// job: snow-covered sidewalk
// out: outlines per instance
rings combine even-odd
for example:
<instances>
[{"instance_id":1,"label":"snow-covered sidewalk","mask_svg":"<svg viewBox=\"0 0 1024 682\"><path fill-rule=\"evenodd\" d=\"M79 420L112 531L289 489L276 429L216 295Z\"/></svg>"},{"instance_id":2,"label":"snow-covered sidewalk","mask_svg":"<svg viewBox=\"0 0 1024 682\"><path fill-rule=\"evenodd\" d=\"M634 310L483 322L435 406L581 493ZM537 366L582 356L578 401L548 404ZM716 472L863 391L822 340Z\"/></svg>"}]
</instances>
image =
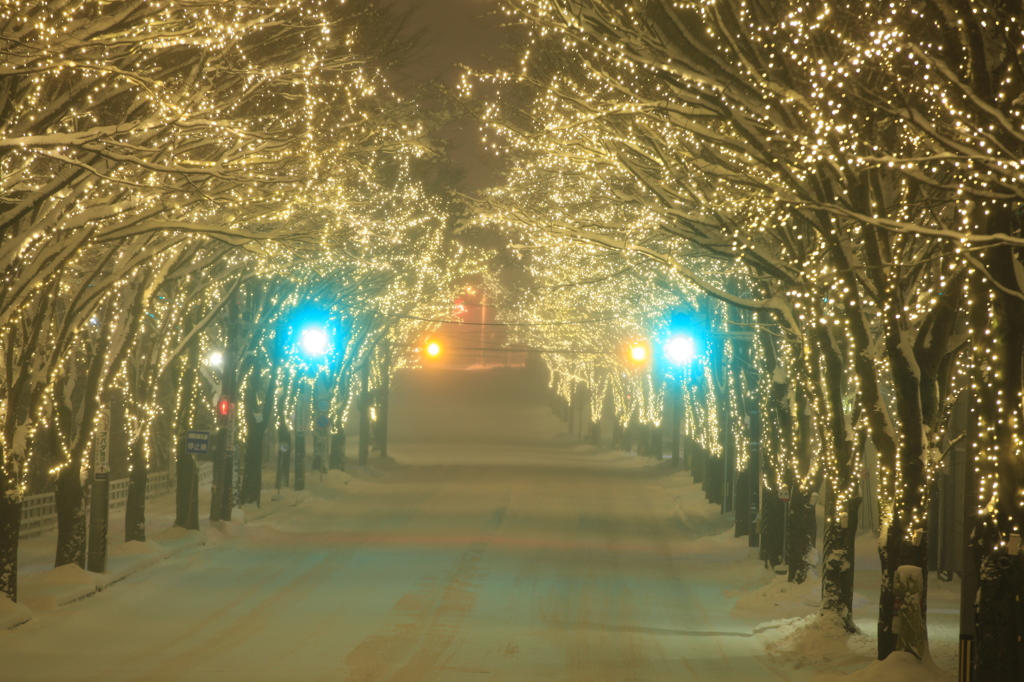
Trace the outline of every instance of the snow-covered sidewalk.
<instances>
[{"instance_id":1,"label":"snow-covered sidewalk","mask_svg":"<svg viewBox=\"0 0 1024 682\"><path fill-rule=\"evenodd\" d=\"M802 586L788 582L786 575L776 575L764 568L756 559L756 549L749 550L747 556L738 556L747 543L745 538L735 539L731 527L719 535L714 535L717 507L707 503L687 472L675 472L664 478L661 483L678 505L676 514L686 526L708 533L699 549L706 561L718 561L718 574L723 586L731 584L733 589L726 588L724 594L734 601L732 612L737 616L762 621L753 630L769 635L764 648L783 670L807 672L818 682L914 682L955 680L958 640L959 579L942 583L932 573L929 578L929 624L931 660L920 663L910 654L897 654L882 662L876 661L876 636L877 598L881 577L876 538L868 532L857 538L854 605L855 621L861 632L851 636L837 623L817 615L821 589L817 569ZM824 526L823 507L818 506L818 548ZM731 521L731 514L719 518Z\"/></svg>"},{"instance_id":2,"label":"snow-covered sidewalk","mask_svg":"<svg viewBox=\"0 0 1024 682\"><path fill-rule=\"evenodd\" d=\"M289 489L264 491L262 506L251 505L233 510L232 522L210 525L203 512L209 509L210 485L200 487L200 531L189 531L173 526L174 512L174 494L169 493L147 501L147 542L124 542L124 508L110 513L107 570L101 574L87 571L76 565L53 566L56 544L56 528L20 540L19 546L19 601L15 603L0 595L0 630L10 629L25 624L41 613L53 611L96 594L134 574L169 558L210 543L217 544L233 535L232 528L246 524L247 520L264 518L280 508L297 505L308 497L308 493L297 493ZM352 479L351 475L332 471L329 476L338 485L347 485ZM268 471L266 484L272 480Z\"/></svg>"}]
</instances>

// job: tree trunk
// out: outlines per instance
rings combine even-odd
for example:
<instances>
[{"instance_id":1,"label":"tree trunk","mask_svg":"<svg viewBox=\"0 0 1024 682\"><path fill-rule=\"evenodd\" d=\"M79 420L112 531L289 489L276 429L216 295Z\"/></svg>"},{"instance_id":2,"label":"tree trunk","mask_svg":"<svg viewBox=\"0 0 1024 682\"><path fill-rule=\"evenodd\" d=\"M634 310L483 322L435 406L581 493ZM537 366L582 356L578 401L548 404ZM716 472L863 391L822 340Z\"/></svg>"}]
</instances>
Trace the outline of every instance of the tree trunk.
<instances>
[{"instance_id":1,"label":"tree trunk","mask_svg":"<svg viewBox=\"0 0 1024 682\"><path fill-rule=\"evenodd\" d=\"M760 513L761 467L761 448L760 444L761 430L760 415L756 412L750 412L750 430L751 438L749 442L750 451L748 461L748 503L749 507L748 542L748 547L759 547L760 537L756 522Z\"/></svg>"},{"instance_id":2,"label":"tree trunk","mask_svg":"<svg viewBox=\"0 0 1024 682\"><path fill-rule=\"evenodd\" d=\"M136 541L145 542L146 538L145 510L148 473L148 466L141 443L135 443L131 448L129 482L126 502L125 523L125 542Z\"/></svg>"},{"instance_id":3,"label":"tree trunk","mask_svg":"<svg viewBox=\"0 0 1024 682\"><path fill-rule=\"evenodd\" d=\"M364 467L368 465L371 433L369 379L370 371L370 361L367 357L361 371L361 384L359 404L360 416L360 423L358 447L358 461L360 466Z\"/></svg>"},{"instance_id":4,"label":"tree trunk","mask_svg":"<svg viewBox=\"0 0 1024 682\"><path fill-rule=\"evenodd\" d=\"M681 421L683 413L683 405L682 392L678 382L671 379L666 391L670 394L671 406L670 414L671 448L672 469L679 469L681 462L681 450L682 446L681 437Z\"/></svg>"},{"instance_id":5,"label":"tree trunk","mask_svg":"<svg viewBox=\"0 0 1024 682\"><path fill-rule=\"evenodd\" d=\"M337 432L331 435L330 444L330 469L345 471L345 457L346 437L343 425L339 416L337 427Z\"/></svg>"},{"instance_id":6,"label":"tree trunk","mask_svg":"<svg viewBox=\"0 0 1024 682\"><path fill-rule=\"evenodd\" d=\"M704 482L705 476L705 458L703 449L697 447L696 442L683 435L681 447L690 455L684 459L689 459L692 476L694 483L702 485L702 490L706 490L706 486Z\"/></svg>"},{"instance_id":7,"label":"tree trunk","mask_svg":"<svg viewBox=\"0 0 1024 682\"><path fill-rule=\"evenodd\" d=\"M735 500L735 513L734 536L738 538L748 535L749 529L749 472L745 469L737 473L736 479Z\"/></svg>"},{"instance_id":8,"label":"tree trunk","mask_svg":"<svg viewBox=\"0 0 1024 682\"><path fill-rule=\"evenodd\" d=\"M290 469L292 445L292 433L288 426L282 422L278 430L278 463L276 481L276 488L279 489L289 486L290 482Z\"/></svg>"},{"instance_id":9,"label":"tree trunk","mask_svg":"<svg viewBox=\"0 0 1024 682\"><path fill-rule=\"evenodd\" d=\"M195 454L187 450L187 436L195 414L195 386L199 363L199 340L197 335L190 344L187 353L181 361L182 366L181 379L183 385L181 389L181 401L175 423L175 437L176 497L176 509L174 526L192 530L199 530L198 465ZM187 332L194 328L194 321Z\"/></svg>"},{"instance_id":10,"label":"tree trunk","mask_svg":"<svg viewBox=\"0 0 1024 682\"><path fill-rule=\"evenodd\" d=\"M977 598L978 629L974 654L974 679L1013 682L1020 680L1024 665L1024 653L1020 639L1024 629L1024 606L1022 606L1024 575L1021 564L1021 555L1009 555L1004 547L997 551L990 549L1001 541L997 526L986 519L977 524L974 530L975 561L980 564Z\"/></svg>"},{"instance_id":11,"label":"tree trunk","mask_svg":"<svg viewBox=\"0 0 1024 682\"><path fill-rule=\"evenodd\" d=\"M785 503L779 499L778 494L765 488L762 495L761 518L760 526L761 532L759 557L772 569L784 563L784 556L785 516L786 512Z\"/></svg>"},{"instance_id":12,"label":"tree trunk","mask_svg":"<svg viewBox=\"0 0 1024 682\"><path fill-rule=\"evenodd\" d=\"M188 530L199 530L199 506L198 465L194 454L186 452L185 443L185 437L181 436L177 450L176 467L176 513L174 526L184 528Z\"/></svg>"},{"instance_id":13,"label":"tree trunk","mask_svg":"<svg viewBox=\"0 0 1024 682\"><path fill-rule=\"evenodd\" d=\"M879 614L877 626L877 652L879 660L883 660L895 649L896 637L892 630L895 594L894 587L894 579L895 571L898 565L899 543L898 539L904 532L897 520L887 525L883 523L883 533L880 537L878 547L881 570L881 581L879 595Z\"/></svg>"},{"instance_id":14,"label":"tree trunk","mask_svg":"<svg viewBox=\"0 0 1024 682\"><path fill-rule=\"evenodd\" d=\"M638 425L637 448L638 456L648 456L650 448L650 435L651 425L646 423Z\"/></svg>"},{"instance_id":15,"label":"tree trunk","mask_svg":"<svg viewBox=\"0 0 1024 682\"><path fill-rule=\"evenodd\" d=\"M307 434L305 424L301 424L295 431L294 436L294 450L293 454L294 460L294 491L301 491L305 489L305 464L307 455L306 438Z\"/></svg>"},{"instance_id":16,"label":"tree trunk","mask_svg":"<svg viewBox=\"0 0 1024 682\"><path fill-rule=\"evenodd\" d=\"M252 504L260 505L261 499L263 453L266 446L266 422L258 422L254 419L249 419L247 426L248 436L245 442L244 461L242 471L242 479L239 501L239 505Z\"/></svg>"},{"instance_id":17,"label":"tree trunk","mask_svg":"<svg viewBox=\"0 0 1024 682\"><path fill-rule=\"evenodd\" d=\"M978 490L967 492L980 497L980 511L974 531L974 560L978 573L975 662L975 680L1019 680L1024 663L1024 618L1022 605L1020 536L1024 533L1024 462L1019 445L1024 417L1020 397L1024 373L1024 301L994 288L977 276L972 300L989 300L987 326L972 325L979 339L974 342L977 392L976 432L979 436L973 464L978 468ZM1018 256L1006 246L986 250L980 257L986 264L991 275L1005 290L1020 291ZM992 230L1019 234L1022 226L1006 206L992 212ZM1010 554L1011 543L1018 546L1017 553Z\"/></svg>"},{"instance_id":18,"label":"tree trunk","mask_svg":"<svg viewBox=\"0 0 1024 682\"><path fill-rule=\"evenodd\" d=\"M810 552L816 542L817 529L815 507L810 503L811 494L801 488L798 484L793 484L789 509L789 521L787 541L788 568L789 566L788 581L801 584L806 580L812 565L807 559Z\"/></svg>"},{"instance_id":19,"label":"tree trunk","mask_svg":"<svg viewBox=\"0 0 1024 682\"><path fill-rule=\"evenodd\" d=\"M12 601L17 602L18 552L22 502L20 495L10 494L15 491L6 488L0 492L0 594L4 594Z\"/></svg>"},{"instance_id":20,"label":"tree trunk","mask_svg":"<svg viewBox=\"0 0 1024 682\"><path fill-rule=\"evenodd\" d=\"M388 423L390 388L390 347L385 352L384 365L381 372L381 384L378 397L377 434L377 448L382 458L388 458Z\"/></svg>"},{"instance_id":21,"label":"tree trunk","mask_svg":"<svg viewBox=\"0 0 1024 682\"><path fill-rule=\"evenodd\" d=\"M244 446L244 453L242 461L242 477L239 495L239 505L251 504L260 505L261 500L263 457L266 446L266 431L273 414L273 402L275 391L275 383L273 378L276 374L276 368L272 368L269 383L265 391L260 411L256 411L258 391L255 386L251 387L246 396L246 426L247 436ZM258 381L254 376L250 381L254 384Z\"/></svg>"},{"instance_id":22,"label":"tree trunk","mask_svg":"<svg viewBox=\"0 0 1024 682\"><path fill-rule=\"evenodd\" d=\"M78 468L69 463L60 469L55 480L54 494L58 521L57 546L55 560L55 566L74 564L84 568L85 562L87 527L85 496Z\"/></svg>"},{"instance_id":23,"label":"tree trunk","mask_svg":"<svg viewBox=\"0 0 1024 682\"><path fill-rule=\"evenodd\" d=\"M236 292L231 294L227 305L226 322L226 345L223 355L223 368L221 388L222 393L217 406L217 428L213 456L213 480L211 492L210 522L231 521L233 503L235 442L235 427L238 399L236 376L238 363L237 334L239 315L239 306Z\"/></svg>"},{"instance_id":24,"label":"tree trunk","mask_svg":"<svg viewBox=\"0 0 1024 682\"><path fill-rule=\"evenodd\" d=\"M632 415L622 433L623 450L631 453L636 429L638 423L635 415Z\"/></svg>"},{"instance_id":25,"label":"tree trunk","mask_svg":"<svg viewBox=\"0 0 1024 682\"><path fill-rule=\"evenodd\" d=\"M859 497L851 499L843 506L835 506L836 496L830 494L830 508L823 543L821 612L833 612L838 615L847 631L856 632L852 611L853 599L855 557L855 544L858 514L861 501Z\"/></svg>"},{"instance_id":26,"label":"tree trunk","mask_svg":"<svg viewBox=\"0 0 1024 682\"><path fill-rule=\"evenodd\" d=\"M570 434L574 433L575 423L575 390L566 401L566 419L568 431Z\"/></svg>"}]
</instances>

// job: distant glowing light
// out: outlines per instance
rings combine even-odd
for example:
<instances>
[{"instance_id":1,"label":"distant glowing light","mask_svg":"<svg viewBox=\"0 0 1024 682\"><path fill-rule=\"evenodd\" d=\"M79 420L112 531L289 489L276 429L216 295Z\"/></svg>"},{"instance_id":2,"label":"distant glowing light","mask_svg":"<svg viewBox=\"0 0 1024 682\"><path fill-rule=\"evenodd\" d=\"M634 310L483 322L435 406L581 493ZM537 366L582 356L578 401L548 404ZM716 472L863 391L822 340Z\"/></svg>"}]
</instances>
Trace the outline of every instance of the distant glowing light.
<instances>
[{"instance_id":1,"label":"distant glowing light","mask_svg":"<svg viewBox=\"0 0 1024 682\"><path fill-rule=\"evenodd\" d=\"M696 356L696 346L693 338L685 335L677 335L670 338L665 345L665 352L666 356L670 362L676 365L683 365L692 361Z\"/></svg>"},{"instance_id":2,"label":"distant glowing light","mask_svg":"<svg viewBox=\"0 0 1024 682\"><path fill-rule=\"evenodd\" d=\"M425 350L428 356L432 357L436 357L440 355L441 351L441 347L439 343L435 341L430 341L427 345Z\"/></svg>"},{"instance_id":3,"label":"distant glowing light","mask_svg":"<svg viewBox=\"0 0 1024 682\"><path fill-rule=\"evenodd\" d=\"M322 328L316 327L304 329L300 337L300 344L305 354L311 357L318 357L326 354L329 348L329 340L327 334Z\"/></svg>"},{"instance_id":4,"label":"distant glowing light","mask_svg":"<svg viewBox=\"0 0 1024 682\"><path fill-rule=\"evenodd\" d=\"M210 365L214 366L219 368L223 366L223 355L220 351L216 351L211 353L208 357L208 361Z\"/></svg>"},{"instance_id":5,"label":"distant glowing light","mask_svg":"<svg viewBox=\"0 0 1024 682\"><path fill-rule=\"evenodd\" d=\"M634 361L641 362L647 359L647 351L645 347L641 345L636 345L631 348L630 353L631 357Z\"/></svg>"}]
</instances>

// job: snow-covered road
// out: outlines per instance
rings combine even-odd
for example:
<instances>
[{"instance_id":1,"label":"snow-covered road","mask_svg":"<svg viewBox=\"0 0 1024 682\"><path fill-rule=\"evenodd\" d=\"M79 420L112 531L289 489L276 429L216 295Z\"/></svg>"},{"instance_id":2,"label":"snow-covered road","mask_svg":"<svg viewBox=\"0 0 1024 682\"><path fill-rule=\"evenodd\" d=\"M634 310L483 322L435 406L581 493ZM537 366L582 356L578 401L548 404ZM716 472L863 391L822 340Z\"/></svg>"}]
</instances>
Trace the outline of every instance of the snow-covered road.
<instances>
[{"instance_id":1,"label":"snow-covered road","mask_svg":"<svg viewBox=\"0 0 1024 682\"><path fill-rule=\"evenodd\" d=\"M836 654L805 645L811 664L766 652L766 643L782 634L786 623L760 624L774 618L812 613L814 600L794 589L788 613L778 607L779 587L765 598L757 591L771 580L741 539L733 538L731 517L707 502L685 472L672 473L667 463L577 445L535 392L513 375L407 375L394 388L392 461L374 456L368 469L309 476L306 493L264 491L264 508L236 514L235 523L204 529L210 541L134 574L93 597L52 610L37 609L31 622L0 634L0 680L93 681L179 680L488 681L572 680L582 682L811 680L815 671L862 668L871 658L850 653L840 640ZM23 543L25 572L41 571L52 557L45 536ZM171 516L169 495L151 507L152 527Z\"/></svg>"},{"instance_id":2,"label":"snow-covered road","mask_svg":"<svg viewBox=\"0 0 1024 682\"><path fill-rule=\"evenodd\" d=\"M712 567L687 551L700 533L672 523L674 504L658 482L658 470L638 461L566 450L462 446L402 447L380 480L343 484L343 475L316 484L301 503L229 531L236 537L145 571L95 597L46 615L6 635L3 669L19 671L16 679L79 680L313 679L336 680L741 680L784 679L765 668L762 643L752 636L752 624L730 616Z\"/></svg>"}]
</instances>

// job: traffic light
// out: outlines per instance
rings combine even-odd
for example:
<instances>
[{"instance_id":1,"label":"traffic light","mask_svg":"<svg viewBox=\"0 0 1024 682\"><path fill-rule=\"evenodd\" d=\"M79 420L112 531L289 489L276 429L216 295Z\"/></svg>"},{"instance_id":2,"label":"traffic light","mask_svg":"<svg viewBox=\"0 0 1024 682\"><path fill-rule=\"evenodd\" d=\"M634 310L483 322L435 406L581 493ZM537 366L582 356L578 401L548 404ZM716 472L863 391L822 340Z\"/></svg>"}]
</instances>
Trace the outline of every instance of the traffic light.
<instances>
[{"instance_id":1,"label":"traffic light","mask_svg":"<svg viewBox=\"0 0 1024 682\"><path fill-rule=\"evenodd\" d=\"M637 339L629 342L624 345L622 353L623 359L627 366L638 367L647 365L650 361L652 356L650 345L646 340L641 339Z\"/></svg>"},{"instance_id":2,"label":"traffic light","mask_svg":"<svg viewBox=\"0 0 1024 682\"><path fill-rule=\"evenodd\" d=\"M339 311L314 301L299 304L280 321L281 348L294 368L305 375L314 375L336 366L337 361L346 345L339 317Z\"/></svg>"},{"instance_id":3,"label":"traffic light","mask_svg":"<svg viewBox=\"0 0 1024 682\"><path fill-rule=\"evenodd\" d=\"M233 409L233 404L229 397L225 395L222 395L218 402L217 409L218 414L222 417L228 417L231 413Z\"/></svg>"},{"instance_id":4,"label":"traffic light","mask_svg":"<svg viewBox=\"0 0 1024 682\"><path fill-rule=\"evenodd\" d=\"M326 354L330 349L331 344L327 332L322 326L316 325L309 325L300 332L299 345L304 355L310 358L318 358Z\"/></svg>"},{"instance_id":5,"label":"traffic light","mask_svg":"<svg viewBox=\"0 0 1024 682\"><path fill-rule=\"evenodd\" d=\"M696 343L693 337L683 332L677 332L669 337L665 343L665 357L672 364L680 367L688 364L696 357L697 353Z\"/></svg>"},{"instance_id":6,"label":"traffic light","mask_svg":"<svg viewBox=\"0 0 1024 682\"><path fill-rule=\"evenodd\" d=\"M703 328L694 318L693 314L677 312L669 316L668 323L659 337L658 345L660 358L664 361L666 370L670 376L677 376L679 371L686 369L706 353L706 340Z\"/></svg>"}]
</instances>

